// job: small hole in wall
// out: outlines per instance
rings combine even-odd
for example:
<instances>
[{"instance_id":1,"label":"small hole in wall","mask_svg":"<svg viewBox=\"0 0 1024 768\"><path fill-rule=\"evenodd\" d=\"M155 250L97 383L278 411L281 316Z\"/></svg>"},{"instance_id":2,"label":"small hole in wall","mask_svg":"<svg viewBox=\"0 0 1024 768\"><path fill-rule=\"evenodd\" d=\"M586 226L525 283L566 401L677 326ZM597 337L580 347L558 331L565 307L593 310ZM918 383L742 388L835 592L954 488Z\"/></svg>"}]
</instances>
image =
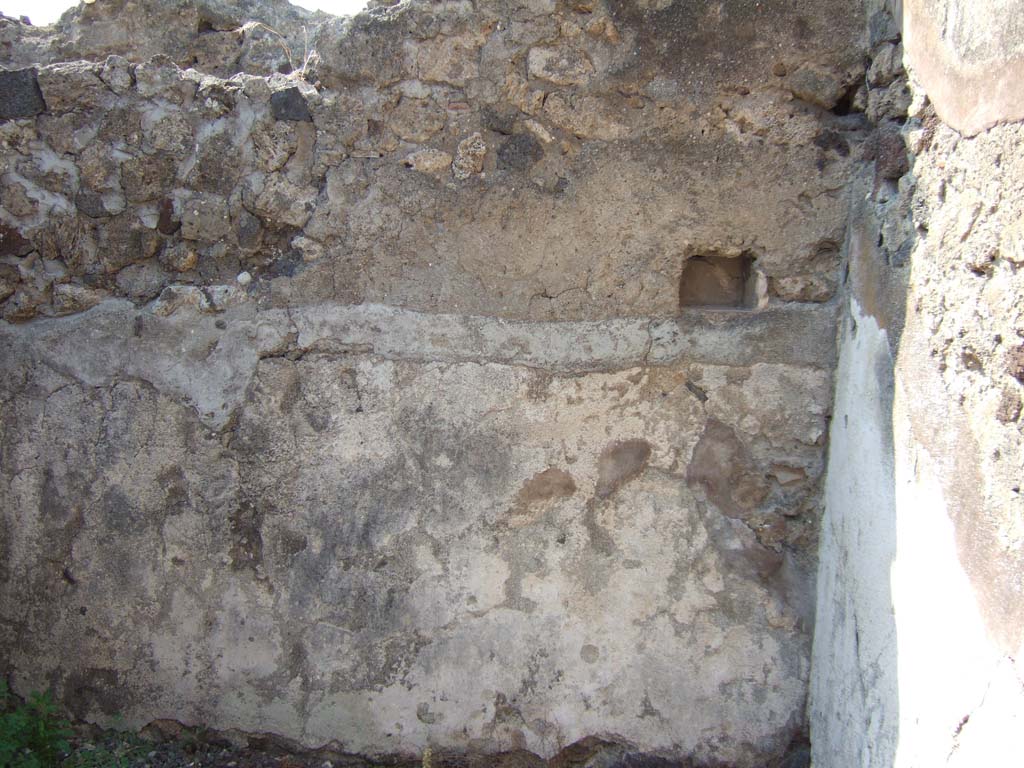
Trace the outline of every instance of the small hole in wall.
<instances>
[{"instance_id":1,"label":"small hole in wall","mask_svg":"<svg viewBox=\"0 0 1024 768\"><path fill-rule=\"evenodd\" d=\"M847 87L834 107L830 111L837 116L847 116L856 110L854 106L858 92L863 83L863 79L861 79L847 86Z\"/></svg>"},{"instance_id":2,"label":"small hole in wall","mask_svg":"<svg viewBox=\"0 0 1024 768\"><path fill-rule=\"evenodd\" d=\"M754 268L754 256L746 252L735 256L716 254L700 254L689 257L683 264L679 288L679 304L681 308L692 307L715 308L739 308L752 309L758 306L757 274Z\"/></svg>"}]
</instances>

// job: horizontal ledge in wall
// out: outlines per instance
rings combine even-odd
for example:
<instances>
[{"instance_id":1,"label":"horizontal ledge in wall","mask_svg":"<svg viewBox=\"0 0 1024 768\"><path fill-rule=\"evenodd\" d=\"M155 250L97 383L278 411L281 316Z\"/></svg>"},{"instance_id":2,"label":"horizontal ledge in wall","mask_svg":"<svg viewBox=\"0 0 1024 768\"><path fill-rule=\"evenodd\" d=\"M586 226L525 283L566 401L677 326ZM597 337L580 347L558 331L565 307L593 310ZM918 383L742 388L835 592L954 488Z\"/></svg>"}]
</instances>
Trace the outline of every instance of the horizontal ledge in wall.
<instances>
[{"instance_id":1,"label":"horizontal ledge in wall","mask_svg":"<svg viewBox=\"0 0 1024 768\"><path fill-rule=\"evenodd\" d=\"M37 361L90 386L104 386L120 378L133 377L148 380L161 389L175 392L195 407L209 427L220 428L241 399L260 359L322 353L374 355L388 359L448 363L495 363L567 373L693 362L708 365L741 366L763 363L831 368L834 364L836 308L831 305L793 305L756 312L686 310L675 318L627 318L579 322L527 322L475 316L424 313L383 305L322 304L296 308L263 310L243 298L214 313L190 292L206 297L212 294L188 288L193 300L159 312L159 304L140 309L125 300L108 300L81 314L16 325L0 324L0 354L9 360Z\"/></svg>"}]
</instances>

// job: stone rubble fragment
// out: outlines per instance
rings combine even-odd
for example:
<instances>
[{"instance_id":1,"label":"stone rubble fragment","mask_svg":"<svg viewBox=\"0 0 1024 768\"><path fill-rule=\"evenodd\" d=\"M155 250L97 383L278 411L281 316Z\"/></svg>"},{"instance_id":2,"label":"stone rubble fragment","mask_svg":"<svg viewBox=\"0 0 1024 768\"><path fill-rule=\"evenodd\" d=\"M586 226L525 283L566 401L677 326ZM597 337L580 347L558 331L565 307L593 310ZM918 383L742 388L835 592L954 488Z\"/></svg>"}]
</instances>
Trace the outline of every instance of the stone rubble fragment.
<instances>
[{"instance_id":1,"label":"stone rubble fragment","mask_svg":"<svg viewBox=\"0 0 1024 768\"><path fill-rule=\"evenodd\" d=\"M476 132L459 142L455 157L452 163L452 172L454 177L459 180L465 180L476 174L480 174L483 169L484 160L487 153L487 145L481 134Z\"/></svg>"}]
</instances>

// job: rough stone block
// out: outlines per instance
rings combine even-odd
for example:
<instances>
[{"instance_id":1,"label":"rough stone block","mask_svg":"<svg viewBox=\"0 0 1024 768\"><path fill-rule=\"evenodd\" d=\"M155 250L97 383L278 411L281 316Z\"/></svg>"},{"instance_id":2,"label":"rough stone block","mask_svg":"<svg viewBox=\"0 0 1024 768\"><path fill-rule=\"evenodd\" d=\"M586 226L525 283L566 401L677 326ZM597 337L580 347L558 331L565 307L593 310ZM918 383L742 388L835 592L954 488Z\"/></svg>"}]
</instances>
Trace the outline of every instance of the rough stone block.
<instances>
[{"instance_id":1,"label":"rough stone block","mask_svg":"<svg viewBox=\"0 0 1024 768\"><path fill-rule=\"evenodd\" d=\"M275 119L280 120L312 122L312 116L305 98L298 87L290 87L272 92L270 99L271 110Z\"/></svg>"},{"instance_id":2,"label":"rough stone block","mask_svg":"<svg viewBox=\"0 0 1024 768\"><path fill-rule=\"evenodd\" d=\"M586 82L594 71L593 65L585 53L570 47L555 48L537 47L530 50L528 56L528 71L531 77L545 80L558 85L577 85Z\"/></svg>"},{"instance_id":3,"label":"rough stone block","mask_svg":"<svg viewBox=\"0 0 1024 768\"><path fill-rule=\"evenodd\" d=\"M230 230L230 221L226 201L221 197L214 195L206 195L189 199L182 204L181 223L182 237L188 240L194 240L212 242L223 238Z\"/></svg>"},{"instance_id":4,"label":"rough stone block","mask_svg":"<svg viewBox=\"0 0 1024 768\"><path fill-rule=\"evenodd\" d=\"M37 79L37 70L33 68L0 71L0 119L19 119L32 117L45 111L46 107Z\"/></svg>"},{"instance_id":5,"label":"rough stone block","mask_svg":"<svg viewBox=\"0 0 1024 768\"><path fill-rule=\"evenodd\" d=\"M4 224L0 223L0 256L25 256L33 250L33 244L17 230Z\"/></svg>"}]
</instances>

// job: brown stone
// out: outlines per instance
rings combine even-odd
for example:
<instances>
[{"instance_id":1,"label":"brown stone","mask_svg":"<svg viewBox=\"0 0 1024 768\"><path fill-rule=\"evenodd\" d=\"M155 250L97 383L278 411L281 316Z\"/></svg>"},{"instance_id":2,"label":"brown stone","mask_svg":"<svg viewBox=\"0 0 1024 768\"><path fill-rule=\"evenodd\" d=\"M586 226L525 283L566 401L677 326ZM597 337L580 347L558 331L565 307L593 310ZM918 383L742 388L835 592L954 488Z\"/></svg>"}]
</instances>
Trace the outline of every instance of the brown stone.
<instances>
[{"instance_id":1,"label":"brown stone","mask_svg":"<svg viewBox=\"0 0 1024 768\"><path fill-rule=\"evenodd\" d=\"M173 188L177 169L177 161L172 157L162 153L151 155L145 155L128 160L121 165L121 182L127 199L131 202L146 202L166 194Z\"/></svg>"},{"instance_id":2,"label":"brown stone","mask_svg":"<svg viewBox=\"0 0 1024 768\"><path fill-rule=\"evenodd\" d=\"M996 416L1001 423L1006 424L1017 422L1020 418L1022 407L1022 402L1020 394L1016 391L1008 388L1002 391L1001 397Z\"/></svg>"},{"instance_id":3,"label":"brown stone","mask_svg":"<svg viewBox=\"0 0 1024 768\"><path fill-rule=\"evenodd\" d=\"M876 178L883 179L898 179L909 171L909 160L905 142L901 134L895 130L880 130L874 134L866 147L865 159L875 161Z\"/></svg>"},{"instance_id":4,"label":"brown stone","mask_svg":"<svg viewBox=\"0 0 1024 768\"><path fill-rule=\"evenodd\" d=\"M31 242L15 229L4 224L0 223L0 256L25 256L33 250L33 246Z\"/></svg>"},{"instance_id":5,"label":"brown stone","mask_svg":"<svg viewBox=\"0 0 1024 768\"><path fill-rule=\"evenodd\" d=\"M165 197L157 204L158 214L157 228L160 233L166 235L172 235L180 229L181 223L175 216L173 201Z\"/></svg>"},{"instance_id":6,"label":"brown stone","mask_svg":"<svg viewBox=\"0 0 1024 768\"><path fill-rule=\"evenodd\" d=\"M425 99L403 98L390 116L390 128L401 138L408 141L420 143L425 142L445 127L446 119L445 111L431 99Z\"/></svg>"},{"instance_id":7,"label":"brown stone","mask_svg":"<svg viewBox=\"0 0 1024 768\"><path fill-rule=\"evenodd\" d=\"M1008 351L1006 355L1006 368L1008 374L1024 385L1024 344L1021 344Z\"/></svg>"}]
</instances>

